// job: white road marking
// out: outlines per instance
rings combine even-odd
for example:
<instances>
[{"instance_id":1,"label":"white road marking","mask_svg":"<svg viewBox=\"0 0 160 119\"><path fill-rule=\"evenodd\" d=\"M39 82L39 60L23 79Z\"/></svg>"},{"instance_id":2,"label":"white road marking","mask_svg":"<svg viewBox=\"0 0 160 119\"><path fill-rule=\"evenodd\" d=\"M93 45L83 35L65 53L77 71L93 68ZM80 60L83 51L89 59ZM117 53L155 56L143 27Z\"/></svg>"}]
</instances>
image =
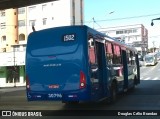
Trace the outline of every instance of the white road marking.
<instances>
[{"instance_id":1,"label":"white road marking","mask_svg":"<svg viewBox=\"0 0 160 119\"><path fill-rule=\"evenodd\" d=\"M141 81L143 78L144 77L140 77Z\"/></svg>"},{"instance_id":2,"label":"white road marking","mask_svg":"<svg viewBox=\"0 0 160 119\"><path fill-rule=\"evenodd\" d=\"M142 80L149 80L151 78L149 77L146 78Z\"/></svg>"},{"instance_id":3,"label":"white road marking","mask_svg":"<svg viewBox=\"0 0 160 119\"><path fill-rule=\"evenodd\" d=\"M156 77L153 79L151 80L156 80L160 78Z\"/></svg>"},{"instance_id":4,"label":"white road marking","mask_svg":"<svg viewBox=\"0 0 160 119\"><path fill-rule=\"evenodd\" d=\"M143 78L145 77L141 77L140 80L160 80L160 77L155 77L153 78L149 77Z\"/></svg>"}]
</instances>

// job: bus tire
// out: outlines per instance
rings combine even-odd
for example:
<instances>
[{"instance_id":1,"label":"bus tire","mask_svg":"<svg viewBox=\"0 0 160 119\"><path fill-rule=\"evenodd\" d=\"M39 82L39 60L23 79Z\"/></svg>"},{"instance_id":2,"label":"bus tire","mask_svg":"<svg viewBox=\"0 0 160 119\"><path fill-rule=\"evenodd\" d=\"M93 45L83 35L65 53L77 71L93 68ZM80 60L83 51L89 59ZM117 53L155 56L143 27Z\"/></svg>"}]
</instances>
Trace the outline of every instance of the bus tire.
<instances>
[{"instance_id":1,"label":"bus tire","mask_svg":"<svg viewBox=\"0 0 160 119\"><path fill-rule=\"evenodd\" d=\"M117 99L117 87L116 83L112 83L110 91L111 96L110 97L110 103L115 103Z\"/></svg>"}]
</instances>

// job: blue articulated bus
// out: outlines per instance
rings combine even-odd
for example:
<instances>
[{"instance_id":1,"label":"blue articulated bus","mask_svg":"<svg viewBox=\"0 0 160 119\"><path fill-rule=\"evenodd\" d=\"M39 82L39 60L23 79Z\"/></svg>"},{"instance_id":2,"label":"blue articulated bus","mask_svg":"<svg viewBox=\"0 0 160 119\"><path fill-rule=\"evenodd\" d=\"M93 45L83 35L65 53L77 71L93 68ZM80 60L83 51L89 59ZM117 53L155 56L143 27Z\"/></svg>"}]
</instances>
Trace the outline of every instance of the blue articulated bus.
<instances>
[{"instance_id":1,"label":"blue articulated bus","mask_svg":"<svg viewBox=\"0 0 160 119\"><path fill-rule=\"evenodd\" d=\"M118 93L126 91L130 89L134 89L135 85L140 84L140 73L139 66L138 55L137 51L133 48L122 43L117 40L88 27L84 25L85 26L71 26L57 27L33 32L29 35L27 44L26 57L26 85L27 97L28 101L42 101L40 100L52 101L56 100L61 101L64 103L100 101L105 99L109 99L114 102Z\"/></svg>"}]
</instances>

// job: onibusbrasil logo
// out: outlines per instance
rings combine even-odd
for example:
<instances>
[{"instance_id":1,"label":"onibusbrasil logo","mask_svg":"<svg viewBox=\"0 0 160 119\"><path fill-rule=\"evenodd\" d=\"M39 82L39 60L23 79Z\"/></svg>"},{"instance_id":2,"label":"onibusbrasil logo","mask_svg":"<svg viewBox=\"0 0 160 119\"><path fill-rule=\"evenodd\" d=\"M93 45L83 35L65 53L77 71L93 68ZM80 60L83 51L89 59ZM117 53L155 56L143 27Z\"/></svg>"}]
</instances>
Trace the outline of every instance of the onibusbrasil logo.
<instances>
[{"instance_id":1,"label":"onibusbrasil logo","mask_svg":"<svg viewBox=\"0 0 160 119\"><path fill-rule=\"evenodd\" d=\"M21 116L36 116L41 117L42 116L42 112L38 111L2 111L1 114L1 116L5 117L4 116L6 117L15 116L23 117Z\"/></svg>"}]
</instances>

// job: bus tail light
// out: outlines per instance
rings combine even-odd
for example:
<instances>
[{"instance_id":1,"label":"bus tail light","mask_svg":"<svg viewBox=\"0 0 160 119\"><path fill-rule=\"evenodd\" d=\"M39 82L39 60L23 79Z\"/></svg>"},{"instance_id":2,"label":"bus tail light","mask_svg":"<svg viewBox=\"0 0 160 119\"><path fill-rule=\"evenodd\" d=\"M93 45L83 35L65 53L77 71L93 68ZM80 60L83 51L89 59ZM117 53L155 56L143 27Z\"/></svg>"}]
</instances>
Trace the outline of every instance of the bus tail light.
<instances>
[{"instance_id":1,"label":"bus tail light","mask_svg":"<svg viewBox=\"0 0 160 119\"><path fill-rule=\"evenodd\" d=\"M81 71L80 72L80 89L82 89L86 87L86 78L85 74Z\"/></svg>"},{"instance_id":2,"label":"bus tail light","mask_svg":"<svg viewBox=\"0 0 160 119\"><path fill-rule=\"evenodd\" d=\"M30 84L28 75L26 75L26 86L27 90L30 90Z\"/></svg>"}]
</instances>

